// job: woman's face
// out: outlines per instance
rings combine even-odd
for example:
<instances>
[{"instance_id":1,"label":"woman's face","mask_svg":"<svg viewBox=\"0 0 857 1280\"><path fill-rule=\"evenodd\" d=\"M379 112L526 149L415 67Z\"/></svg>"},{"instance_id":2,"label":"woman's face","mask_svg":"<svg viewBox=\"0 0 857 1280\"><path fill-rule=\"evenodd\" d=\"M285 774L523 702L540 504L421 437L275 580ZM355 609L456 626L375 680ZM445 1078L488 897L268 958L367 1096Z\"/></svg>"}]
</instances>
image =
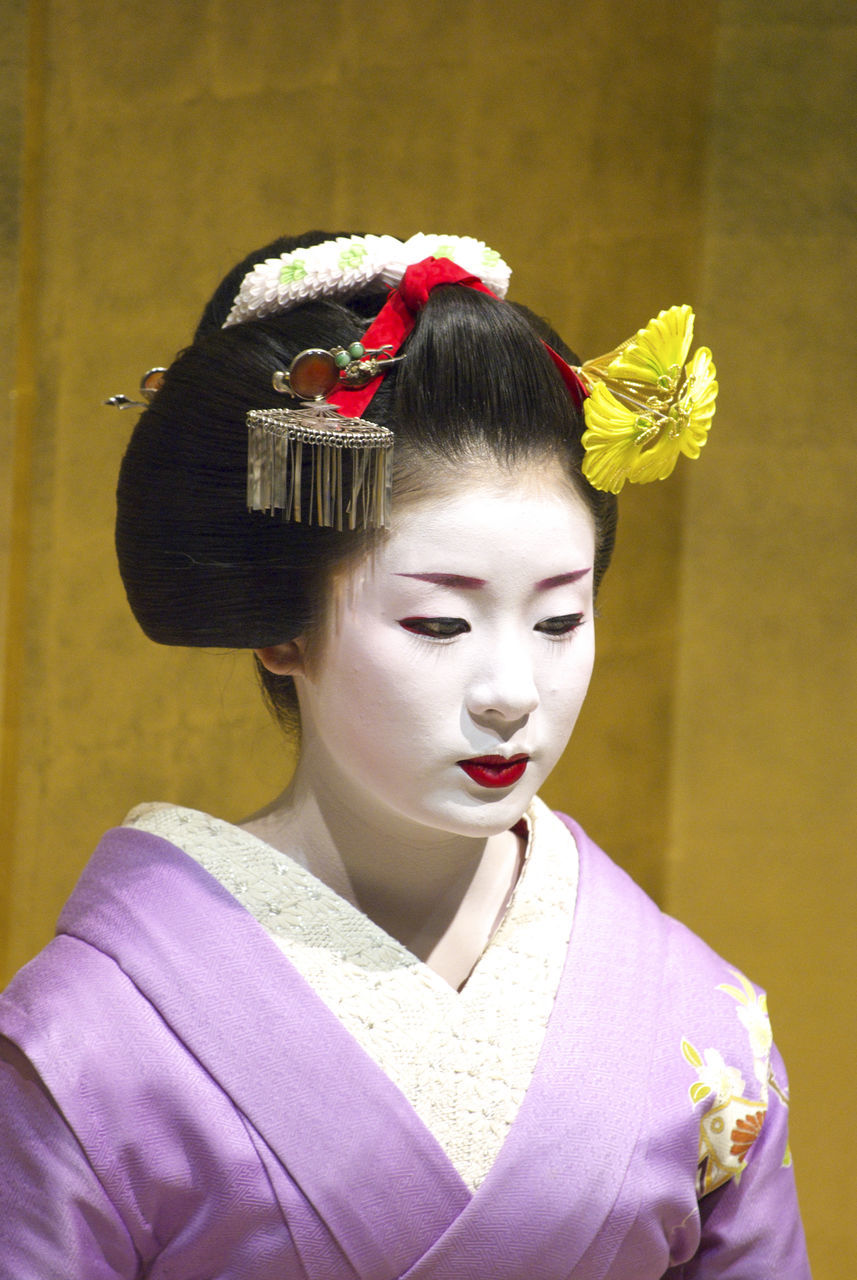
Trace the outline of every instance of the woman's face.
<instances>
[{"instance_id":1,"label":"woman's face","mask_svg":"<svg viewBox=\"0 0 857 1280\"><path fill-rule=\"evenodd\" d=\"M451 493L404 508L382 546L339 577L321 640L297 680L302 726L302 767L330 796L358 797L379 822L386 816L450 833L480 837L499 833L515 824L565 748L587 691L594 657L592 581L595 538L591 516L553 466L509 476L498 469L467 470Z\"/></svg>"}]
</instances>

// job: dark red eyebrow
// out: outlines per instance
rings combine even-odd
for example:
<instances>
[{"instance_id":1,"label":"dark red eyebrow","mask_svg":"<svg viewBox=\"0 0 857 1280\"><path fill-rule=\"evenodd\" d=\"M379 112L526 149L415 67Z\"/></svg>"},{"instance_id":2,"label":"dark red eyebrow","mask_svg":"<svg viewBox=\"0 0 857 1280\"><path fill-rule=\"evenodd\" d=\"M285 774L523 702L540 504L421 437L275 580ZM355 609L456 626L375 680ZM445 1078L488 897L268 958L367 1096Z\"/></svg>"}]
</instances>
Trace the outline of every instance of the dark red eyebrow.
<instances>
[{"instance_id":1,"label":"dark red eyebrow","mask_svg":"<svg viewBox=\"0 0 857 1280\"><path fill-rule=\"evenodd\" d=\"M579 580L591 571L588 568L583 569L547 578L536 583L536 590L546 590L570 584Z\"/></svg>"},{"instance_id":2,"label":"dark red eyebrow","mask_svg":"<svg viewBox=\"0 0 857 1280\"><path fill-rule=\"evenodd\" d=\"M486 584L485 580L473 577L447 573L416 573L412 574L406 573L399 573L394 576L401 576L431 583L440 586L454 589L475 590L483 588Z\"/></svg>"},{"instance_id":3,"label":"dark red eyebrow","mask_svg":"<svg viewBox=\"0 0 857 1280\"><path fill-rule=\"evenodd\" d=\"M478 578L448 573L398 573L394 576L401 576L431 583L442 587L465 590L478 590L486 586L486 581ZM537 591L549 590L576 582L590 572L590 567L539 580L534 586Z\"/></svg>"}]
</instances>

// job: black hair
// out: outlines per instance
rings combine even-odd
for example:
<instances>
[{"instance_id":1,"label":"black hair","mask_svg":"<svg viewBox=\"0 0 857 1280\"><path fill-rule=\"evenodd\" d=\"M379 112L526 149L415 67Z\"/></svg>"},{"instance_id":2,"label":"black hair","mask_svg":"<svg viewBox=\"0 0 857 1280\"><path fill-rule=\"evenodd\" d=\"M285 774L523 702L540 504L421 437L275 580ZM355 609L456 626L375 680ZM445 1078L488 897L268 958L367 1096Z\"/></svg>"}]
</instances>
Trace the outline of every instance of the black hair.
<instances>
[{"instance_id":1,"label":"black hair","mask_svg":"<svg viewBox=\"0 0 857 1280\"><path fill-rule=\"evenodd\" d=\"M313 232L296 239L282 239L249 256L226 277L207 306L192 344L179 354L135 428L121 467L117 496L116 540L120 569L131 608L145 633L158 643L260 649L310 632L318 620L330 571L365 548L375 534L341 532L282 520L246 507L247 411L284 406L271 378L305 348L345 346L361 337L386 295L375 288L346 301L316 300L279 315L221 328L245 274L260 260L333 238L336 233ZM596 535L595 589L610 561L616 526L616 498L593 489L581 474L583 419L543 344L542 338L573 363L578 362L558 336L529 311L459 285L444 285L432 291L403 350L408 358L389 370L366 415L395 432L394 517L397 492L424 491L468 462L493 458L509 468L522 461L555 458L592 514ZM288 720L294 708L292 680L265 674L262 681L278 715Z\"/></svg>"}]
</instances>

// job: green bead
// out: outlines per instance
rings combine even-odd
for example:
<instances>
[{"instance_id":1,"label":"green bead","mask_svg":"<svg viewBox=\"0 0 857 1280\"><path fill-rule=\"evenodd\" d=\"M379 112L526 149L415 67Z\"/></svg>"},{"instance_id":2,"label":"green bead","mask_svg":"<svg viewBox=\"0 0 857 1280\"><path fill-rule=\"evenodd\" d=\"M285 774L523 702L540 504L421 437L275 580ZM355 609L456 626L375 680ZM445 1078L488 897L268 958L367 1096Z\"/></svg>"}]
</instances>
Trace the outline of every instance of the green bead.
<instances>
[{"instance_id":1,"label":"green bead","mask_svg":"<svg viewBox=\"0 0 857 1280\"><path fill-rule=\"evenodd\" d=\"M365 348L363 344L359 342L353 342L348 349L348 353L352 359L357 360L361 359L365 353Z\"/></svg>"},{"instance_id":2,"label":"green bead","mask_svg":"<svg viewBox=\"0 0 857 1280\"><path fill-rule=\"evenodd\" d=\"M340 369L346 369L351 362L351 357L348 351L341 350L334 356L336 367Z\"/></svg>"}]
</instances>

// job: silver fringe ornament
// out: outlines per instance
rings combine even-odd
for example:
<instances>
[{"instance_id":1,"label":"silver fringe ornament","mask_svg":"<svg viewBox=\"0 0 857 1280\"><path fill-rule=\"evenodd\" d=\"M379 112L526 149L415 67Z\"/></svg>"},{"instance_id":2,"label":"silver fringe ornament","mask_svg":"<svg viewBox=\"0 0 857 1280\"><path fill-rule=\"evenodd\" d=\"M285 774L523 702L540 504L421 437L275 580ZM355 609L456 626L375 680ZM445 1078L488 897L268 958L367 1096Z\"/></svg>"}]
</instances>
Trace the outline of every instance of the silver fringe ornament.
<instances>
[{"instance_id":1,"label":"silver fringe ornament","mask_svg":"<svg viewBox=\"0 0 857 1280\"><path fill-rule=\"evenodd\" d=\"M345 530L389 527L391 505L393 432L363 419L342 416L333 406L321 403L305 403L298 408L252 410L248 415L248 468L247 503L249 510L280 513L284 520Z\"/></svg>"}]
</instances>

